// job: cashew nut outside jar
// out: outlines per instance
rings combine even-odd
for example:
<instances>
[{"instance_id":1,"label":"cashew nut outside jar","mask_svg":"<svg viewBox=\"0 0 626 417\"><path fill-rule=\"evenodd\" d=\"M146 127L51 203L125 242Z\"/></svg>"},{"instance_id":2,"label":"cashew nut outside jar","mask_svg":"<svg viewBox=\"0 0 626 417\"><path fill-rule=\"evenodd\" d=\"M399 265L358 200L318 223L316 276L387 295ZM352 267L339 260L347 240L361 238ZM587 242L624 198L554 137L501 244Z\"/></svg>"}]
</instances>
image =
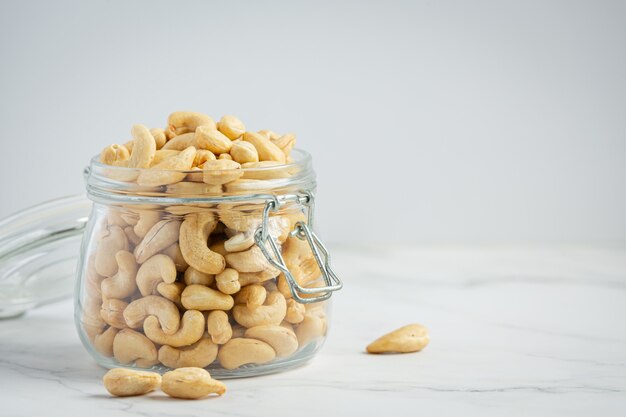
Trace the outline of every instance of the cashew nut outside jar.
<instances>
[{"instance_id":1,"label":"cashew nut outside jar","mask_svg":"<svg viewBox=\"0 0 626 417\"><path fill-rule=\"evenodd\" d=\"M85 172L88 196L93 205L85 230L77 274L76 325L83 344L99 365L107 368L126 367L164 371L186 366L203 366L216 378L252 376L276 372L303 365L313 358L323 345L330 327L330 298L342 285L330 266L326 249L313 231L315 180L311 157L304 151L274 145L262 132L235 137L245 126L228 119L215 125L198 115L176 115L157 148L127 144L128 154L146 152L131 159L142 163L136 168L129 162L114 162L109 151L106 160L95 157ZM146 130L137 128L135 141L147 142ZM186 146L179 151L173 141L183 134ZM160 173L160 168L183 165L186 169ZM224 155L234 148L231 162L210 162L229 159ZM225 141L243 141L230 148Z\"/></svg>"}]
</instances>

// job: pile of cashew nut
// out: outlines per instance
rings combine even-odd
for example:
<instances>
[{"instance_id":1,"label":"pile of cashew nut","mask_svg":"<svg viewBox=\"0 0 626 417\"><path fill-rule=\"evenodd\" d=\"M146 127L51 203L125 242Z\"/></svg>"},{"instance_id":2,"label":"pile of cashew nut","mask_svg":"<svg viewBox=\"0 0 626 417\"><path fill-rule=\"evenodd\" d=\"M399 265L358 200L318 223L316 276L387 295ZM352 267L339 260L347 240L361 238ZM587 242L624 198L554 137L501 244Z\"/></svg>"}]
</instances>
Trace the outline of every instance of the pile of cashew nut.
<instances>
[{"instance_id":1,"label":"pile of cashew nut","mask_svg":"<svg viewBox=\"0 0 626 417\"><path fill-rule=\"evenodd\" d=\"M264 204L148 205L117 204L96 204L94 213L96 220L88 240L83 272L83 288L81 296L81 324L85 336L100 355L114 358L118 364L147 368L161 364L167 368L196 367L221 367L230 370L246 365L259 365L288 358L311 343L318 343L327 332L326 303L301 304L295 301L284 276L270 264L254 241L253 235L261 221ZM170 115L166 129L149 129L141 125L132 127L133 140L123 145L111 145L102 151L99 162L114 167L139 168L135 170L109 169L111 178L144 186L165 188L170 195L200 195L264 190L268 181L293 175L287 167L295 140L292 134L278 135L271 131L247 132L242 122L232 116L225 116L216 123L206 115L190 112L177 112ZM290 234L298 221L306 221L306 214L295 204L272 214L269 220L270 234L279 246L286 265L301 286L315 287L323 284L316 261L306 241ZM271 168L248 173L246 168Z\"/></svg>"}]
</instances>

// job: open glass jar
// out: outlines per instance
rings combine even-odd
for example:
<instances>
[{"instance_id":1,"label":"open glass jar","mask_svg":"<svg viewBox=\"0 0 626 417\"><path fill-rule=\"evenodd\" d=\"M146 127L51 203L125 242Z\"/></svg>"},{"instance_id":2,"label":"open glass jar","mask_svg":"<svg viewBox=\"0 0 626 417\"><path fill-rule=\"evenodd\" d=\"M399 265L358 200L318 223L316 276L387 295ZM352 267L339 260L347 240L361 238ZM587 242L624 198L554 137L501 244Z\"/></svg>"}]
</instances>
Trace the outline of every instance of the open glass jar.
<instances>
[{"instance_id":1,"label":"open glass jar","mask_svg":"<svg viewBox=\"0 0 626 417\"><path fill-rule=\"evenodd\" d=\"M122 366L161 370L186 366L205 367L217 378L248 376L270 373L304 364L320 349L327 334L330 315L330 295L343 286L330 267L328 253L312 230L315 177L310 156L301 150L293 150L291 163L269 167L241 169L231 181L232 170L210 173L219 180L207 182L201 171L167 171L162 174L178 176L179 180L163 186L140 186L136 180L147 170L102 165L95 157L85 172L87 194L94 204L85 229L77 272L75 320L82 342L99 364L108 368Z\"/></svg>"}]
</instances>

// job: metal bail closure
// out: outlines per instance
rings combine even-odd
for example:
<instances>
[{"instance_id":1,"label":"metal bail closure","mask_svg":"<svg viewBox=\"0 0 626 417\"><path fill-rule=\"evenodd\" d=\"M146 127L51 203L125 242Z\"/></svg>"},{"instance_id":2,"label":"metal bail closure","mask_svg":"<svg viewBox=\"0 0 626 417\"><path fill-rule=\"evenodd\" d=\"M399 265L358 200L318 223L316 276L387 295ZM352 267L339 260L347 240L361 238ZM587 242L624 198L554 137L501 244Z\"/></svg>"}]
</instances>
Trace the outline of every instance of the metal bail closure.
<instances>
[{"instance_id":1,"label":"metal bail closure","mask_svg":"<svg viewBox=\"0 0 626 417\"><path fill-rule=\"evenodd\" d=\"M325 283L324 287L307 288L300 285L295 279L287 267L277 244L270 234L268 224L270 211L277 211L280 205L279 197L267 201L264 210L262 223L254 234L255 242L269 262L283 273L289 286L293 298L300 303L306 304L318 302L330 298L333 292L342 288L343 284L331 267L329 253L325 246L307 224L301 221L297 222L291 235L302 240L306 239L310 247L318 265ZM311 223L312 215L313 196L310 192L298 197L298 201L309 207L309 223ZM311 297L304 297L300 294L311 295ZM268 250L267 245L271 248L272 253Z\"/></svg>"}]
</instances>

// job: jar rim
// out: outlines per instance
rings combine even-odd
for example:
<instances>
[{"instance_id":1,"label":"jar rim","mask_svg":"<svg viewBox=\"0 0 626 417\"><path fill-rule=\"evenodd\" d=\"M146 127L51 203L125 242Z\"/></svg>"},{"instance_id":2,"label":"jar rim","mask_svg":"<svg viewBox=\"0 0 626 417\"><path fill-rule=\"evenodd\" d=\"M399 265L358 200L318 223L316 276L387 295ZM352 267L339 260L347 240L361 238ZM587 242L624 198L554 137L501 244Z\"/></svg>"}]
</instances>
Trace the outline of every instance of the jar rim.
<instances>
[{"instance_id":1,"label":"jar rim","mask_svg":"<svg viewBox=\"0 0 626 417\"><path fill-rule=\"evenodd\" d=\"M197 202L205 200L212 200L235 195L282 194L296 190L305 190L312 191L315 187L315 175L312 165L312 158L309 153L301 149L293 149L291 153L292 161L288 163L264 167L244 168L239 169L243 172L241 179L246 179L252 181L258 181L257 188L246 192L242 191L231 192L219 186L219 190L189 191L174 190L169 187L176 184L153 186L139 186L135 180L142 172L158 172L179 173L187 176L191 174L202 174L203 170L156 170L152 168L133 168L113 166L101 163L97 155L92 158L89 166L85 168L84 175L88 195L91 200L104 202L113 201L121 201L125 203L143 203L150 202L155 203L175 201L180 204ZM233 170L214 170L214 172L227 172ZM205 184L200 181L184 181L180 182L195 182L199 184ZM276 171L276 175L266 175Z\"/></svg>"}]
</instances>

